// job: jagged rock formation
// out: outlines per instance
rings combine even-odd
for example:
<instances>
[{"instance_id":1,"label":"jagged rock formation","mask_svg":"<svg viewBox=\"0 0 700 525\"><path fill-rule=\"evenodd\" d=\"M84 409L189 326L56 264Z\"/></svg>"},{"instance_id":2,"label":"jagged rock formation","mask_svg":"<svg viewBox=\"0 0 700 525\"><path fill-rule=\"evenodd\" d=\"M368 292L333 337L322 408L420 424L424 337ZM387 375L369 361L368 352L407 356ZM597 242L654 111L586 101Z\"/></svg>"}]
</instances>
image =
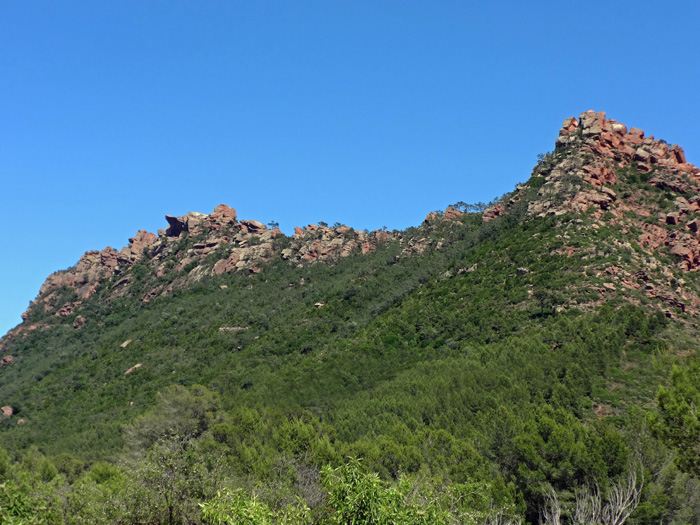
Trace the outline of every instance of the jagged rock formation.
<instances>
[{"instance_id":1,"label":"jagged rock formation","mask_svg":"<svg viewBox=\"0 0 700 525\"><path fill-rule=\"evenodd\" d=\"M101 285L109 285L111 289L110 300L133 293L134 272L141 266L145 271L154 273L161 282L145 292L139 291L144 302L168 294L179 287L184 287L208 275L219 275L230 272L259 273L264 265L277 258L299 265L322 261L331 261L357 253L365 254L374 250L379 243L386 242L399 236L393 232L379 231L364 233L345 226L332 227L315 225L295 229L295 234L289 239L277 228L271 229L256 220L239 220L235 209L221 203L211 214L191 212L179 217L166 215L167 229L158 231L158 236L140 229L129 241L129 245L118 251L110 247L97 251L88 251L80 259L74 268L52 274L42 286L38 296L23 315L26 320L34 309L39 308L58 317L69 317L78 312L83 302L94 294ZM79 328L88 321L84 316L77 316L74 321L73 328ZM78 298L68 301L63 300L67 294ZM20 328L33 329L30 327L19 327L8 335L13 336Z\"/></svg>"},{"instance_id":2,"label":"jagged rock formation","mask_svg":"<svg viewBox=\"0 0 700 525\"><path fill-rule=\"evenodd\" d=\"M605 112L586 111L577 118L571 117L565 120L557 138L555 152L545 155L533 172L533 181L540 180L537 198L528 202L527 215L536 217L559 216L573 213L592 217L594 230L607 225L618 228L621 234L634 234L629 242L617 241L620 248L632 251L637 248L632 259L637 269L615 265L591 271L597 277L603 276L612 280L605 291L626 290L643 290L646 294L682 311L688 308L693 312L700 310L700 298L683 289L683 281L670 273L661 259L670 255L677 257L677 268L684 272L700 269L700 169L687 162L682 147L646 136L643 131L606 118ZM486 210L482 220L487 221L508 213L528 188L521 188L510 200ZM566 246L563 251L569 256L584 256L580 249ZM654 279L649 274L658 274Z\"/></svg>"},{"instance_id":3,"label":"jagged rock formation","mask_svg":"<svg viewBox=\"0 0 700 525\"><path fill-rule=\"evenodd\" d=\"M598 210L610 210L618 216L636 204L635 200L619 199L613 188L631 169L635 174L652 175L645 177L648 183L659 188L666 188L689 197L700 189L700 169L686 162L684 151L680 146L668 144L653 137L645 137L643 130L626 126L606 117L604 112L587 111L581 114L578 120L574 117L566 119L556 141L555 158L542 166L538 174L546 178L539 193L543 198L531 203L528 212L533 215L542 216L550 214L558 215L571 212L586 212L591 206ZM548 194L554 197L566 195L566 185L579 178L584 184L566 200L547 199ZM680 205L686 200L682 195L677 211L697 211L700 206Z\"/></svg>"}]
</instances>

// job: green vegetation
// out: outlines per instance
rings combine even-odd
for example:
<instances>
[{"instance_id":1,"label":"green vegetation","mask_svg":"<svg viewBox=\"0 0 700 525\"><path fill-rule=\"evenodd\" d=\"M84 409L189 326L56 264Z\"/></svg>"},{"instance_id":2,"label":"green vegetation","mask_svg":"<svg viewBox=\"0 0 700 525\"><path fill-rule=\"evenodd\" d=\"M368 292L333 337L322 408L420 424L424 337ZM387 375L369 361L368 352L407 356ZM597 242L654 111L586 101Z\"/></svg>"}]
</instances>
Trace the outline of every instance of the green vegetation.
<instances>
[{"instance_id":1,"label":"green vegetation","mask_svg":"<svg viewBox=\"0 0 700 525\"><path fill-rule=\"evenodd\" d=\"M81 329L72 328L77 313L62 319L36 310L29 322L50 325L16 339L10 352L22 358L0 372L0 400L14 408L16 414L0 421L0 516L6 523L538 523L557 514L570 523L585 498L597 497L602 508L611 508L614 493L630 486L637 498L627 523L699 523L697 368L677 368L659 395L659 416L651 416L659 386L667 381L673 366L686 367L697 332L684 313L673 322L640 292L629 296L605 288L602 273L612 263L633 266L641 255L633 248L618 247L634 235L602 223L593 229L591 215L524 218L544 179L536 174L506 216L482 224L483 206L457 203L469 212L458 219L406 230L401 241L387 242L368 255L301 267L277 259L259 273L206 276L188 288L143 303L138 296L111 297L122 275L101 287L78 312L88 319ZM136 291L174 280L173 260L164 265L172 271L156 278L144 264L129 272ZM419 256L404 252L412 240L433 246ZM559 152L542 156L539 170L549 168ZM630 185L644 182L636 172L627 173ZM183 250L197 239L183 238Z\"/></svg>"}]
</instances>

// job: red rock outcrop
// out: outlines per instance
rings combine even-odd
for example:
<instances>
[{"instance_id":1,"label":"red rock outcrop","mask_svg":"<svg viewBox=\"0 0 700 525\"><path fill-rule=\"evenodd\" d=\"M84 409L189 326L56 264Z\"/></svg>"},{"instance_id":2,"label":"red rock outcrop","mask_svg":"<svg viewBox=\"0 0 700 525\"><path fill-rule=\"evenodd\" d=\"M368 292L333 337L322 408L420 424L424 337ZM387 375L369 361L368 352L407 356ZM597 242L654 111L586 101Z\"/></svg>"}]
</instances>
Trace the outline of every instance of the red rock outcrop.
<instances>
[{"instance_id":1,"label":"red rock outcrop","mask_svg":"<svg viewBox=\"0 0 700 525\"><path fill-rule=\"evenodd\" d=\"M592 153L592 158L581 167L584 181L595 186L614 183L616 179L615 170L633 165L641 172L645 173L652 170L652 166L665 168L664 173L677 174L685 173L693 176L697 182L700 169L686 162L684 151L680 146L674 145L670 146L663 141L655 140L653 136L647 138L642 130L635 128L628 129L625 125L606 118L605 112L588 111L581 114L578 121L574 116L565 120L556 140L556 147L566 147L573 146L579 150L581 154Z\"/></svg>"},{"instance_id":2,"label":"red rock outcrop","mask_svg":"<svg viewBox=\"0 0 700 525\"><path fill-rule=\"evenodd\" d=\"M439 220L441 220L445 222L454 220L465 214L458 209L453 207L449 207L443 212L430 212L424 220L424 224L429 224L434 223Z\"/></svg>"},{"instance_id":3,"label":"red rock outcrop","mask_svg":"<svg viewBox=\"0 0 700 525\"><path fill-rule=\"evenodd\" d=\"M683 148L644 135L641 129L626 126L606 117L604 112L586 111L577 118L571 117L564 121L556 142L555 152L546 156L547 161L536 168L535 173L545 178L537 198L528 204L528 214L537 216L560 215L572 212L582 213L593 209L596 219L607 211L619 220L629 211L639 219L626 219L644 232L638 237L641 245L652 250L665 249L680 259L679 267L687 271L700 268L700 239L697 234L700 227L700 221L687 215L700 211L700 169L687 162ZM655 204L644 204L642 199L630 194L621 199L610 186L621 182L618 177L627 171L643 174L654 172L646 183L677 194L672 209L658 217L658 221L642 220L658 213ZM507 212L510 203L497 205L484 213L483 221L488 221ZM583 183L576 187L570 180L579 180Z\"/></svg>"},{"instance_id":4,"label":"red rock outcrop","mask_svg":"<svg viewBox=\"0 0 700 525\"><path fill-rule=\"evenodd\" d=\"M485 210L483 214L483 221L486 222L501 216L506 212L506 206L502 204L498 204L494 206Z\"/></svg>"},{"instance_id":5,"label":"red rock outcrop","mask_svg":"<svg viewBox=\"0 0 700 525\"><path fill-rule=\"evenodd\" d=\"M318 261L335 261L342 257L346 257L356 253L366 254L374 250L380 244L401 236L397 233L377 230L371 232L361 232L344 225L332 227L311 224L303 228L295 227L295 233L292 237L293 242L290 247L282 250L281 255L282 259L294 262L301 265Z\"/></svg>"},{"instance_id":6,"label":"red rock outcrop","mask_svg":"<svg viewBox=\"0 0 700 525\"><path fill-rule=\"evenodd\" d=\"M622 234L637 231L636 238L623 241L613 239L613 244L625 249L631 268L604 275L610 281L603 283L602 293L639 290L667 305L666 316L674 317L674 309L693 314L700 312L700 297L674 283L683 282L679 274L675 274L661 261L668 256L675 258L679 271L686 272L700 269L700 210L700 169L688 163L682 148L648 136L640 129L626 126L606 117L604 112L586 111L577 118L571 117L565 120L557 138L555 151L544 156L533 172L533 179L540 177L536 198L529 198L527 215L540 217L576 213L588 213L589 222L577 218L575 222L597 230L604 225L619 229ZM502 203L485 211L482 220L487 221L504 214L530 190L529 183L506 203ZM655 280L643 280L631 270L632 266L643 261L654 268ZM560 249L555 253L565 253Z\"/></svg>"},{"instance_id":7,"label":"red rock outcrop","mask_svg":"<svg viewBox=\"0 0 700 525\"><path fill-rule=\"evenodd\" d=\"M42 286L38 296L23 315L24 320L30 319L32 311L50 312L55 316L72 320L74 328L81 328L86 321L86 317L80 314L85 302L104 284L109 288L108 301L131 294L135 283L144 277L142 267L136 275L131 271L137 265L146 266L146 273L159 278L171 275L166 284L159 284L154 278L150 288L140 292L142 300L146 302L171 293L178 287L184 287L208 275L219 275L231 272L257 273L275 257L301 265L319 261L331 261L357 253L367 253L375 249L378 244L394 238L399 234L384 232L362 233L346 226L333 227L310 225L306 229L296 228L290 247L281 250L274 239L285 236L278 228L271 229L261 222L253 220L239 220L235 209L221 203L208 215L192 211L182 216L166 216L168 227L157 236L140 229L125 248L118 250L108 247L101 251L87 251L74 267L52 274ZM461 212L449 209L445 214L446 218L456 217ZM73 292L73 298L66 297L67 290Z\"/></svg>"},{"instance_id":8,"label":"red rock outcrop","mask_svg":"<svg viewBox=\"0 0 700 525\"><path fill-rule=\"evenodd\" d=\"M647 138L641 129L627 126L607 117L604 112L586 111L577 118L571 117L565 119L556 142L555 152L546 156L549 162L535 169L546 179L539 192L540 198L530 204L528 211L532 216L559 215L571 212L586 212L590 207L607 210L627 211L633 203L620 201L609 186L618 183L618 174L627 169L643 174L655 171L647 183L663 189L668 189L689 198L681 212L694 211L689 201L695 198L700 185L700 169L687 162L684 151L680 146L668 144L651 136ZM518 200L517 196L508 203L497 205L484 211L483 220L487 221L506 213L508 207ZM563 195L567 190L567 176L579 178L585 183L578 192L565 199L549 198ZM640 213L645 216L650 215L651 211L642 209Z\"/></svg>"}]
</instances>

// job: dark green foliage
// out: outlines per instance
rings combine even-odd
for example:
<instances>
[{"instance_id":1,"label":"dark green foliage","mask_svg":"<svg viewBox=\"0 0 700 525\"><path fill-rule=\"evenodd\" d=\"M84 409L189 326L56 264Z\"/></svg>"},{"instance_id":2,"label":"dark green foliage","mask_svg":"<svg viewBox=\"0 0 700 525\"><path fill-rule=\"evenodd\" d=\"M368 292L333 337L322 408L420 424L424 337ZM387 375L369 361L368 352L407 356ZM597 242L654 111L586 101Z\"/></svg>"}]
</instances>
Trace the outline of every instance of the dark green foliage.
<instances>
[{"instance_id":1,"label":"dark green foliage","mask_svg":"<svg viewBox=\"0 0 700 525\"><path fill-rule=\"evenodd\" d=\"M663 446L648 431L643 451L636 434L639 415L628 415L635 406L652 404L656 388L669 371L681 332L659 311L614 295L599 301L600 281L589 268L604 267L617 254L633 262L633 250L623 253L607 241L617 234L614 228L585 229L573 215L524 220L529 201L535 198L558 152L546 155L507 216L482 224L479 205L457 204L468 213L458 219L406 230L402 241L385 242L374 253L301 268L278 259L255 275L206 276L190 287L144 303L139 295L110 299L115 282L106 284L82 306L88 322L80 331L55 316L40 318L52 327L31 332L13 343L12 354L22 358L0 372L0 398L18 413L0 424L5 457L0 449L0 482L20 510L35 504L52 513L57 486L67 494L62 503L65 523L186 523L205 518L216 524L239 512L251 512L262 523L289 520L424 523L485 521L494 508L503 516L535 522L551 488L570 506L577 488L597 482L603 488L623 478L637 455L650 473L637 523L655 523L670 516L691 522L700 515L691 504L694 483L650 451ZM144 293L159 282L172 282L177 271L156 279L143 264L131 269L134 289ZM684 398L676 385L659 399L666 413ZM403 253L412 240L429 246L421 256ZM568 257L565 247L575 247L587 256ZM224 254L223 248L204 261L209 266ZM181 250L198 241L184 237ZM638 184L638 174L629 173L630 184ZM574 188L581 181L570 178L565 182ZM658 435L675 445L661 430Z\"/></svg>"}]
</instances>

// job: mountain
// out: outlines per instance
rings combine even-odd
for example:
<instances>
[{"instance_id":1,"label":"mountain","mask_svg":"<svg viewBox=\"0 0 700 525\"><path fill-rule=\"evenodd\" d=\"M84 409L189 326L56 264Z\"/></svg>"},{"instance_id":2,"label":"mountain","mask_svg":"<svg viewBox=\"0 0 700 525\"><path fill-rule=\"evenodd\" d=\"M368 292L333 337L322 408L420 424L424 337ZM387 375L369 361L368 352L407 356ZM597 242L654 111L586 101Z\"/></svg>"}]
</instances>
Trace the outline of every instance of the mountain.
<instances>
[{"instance_id":1,"label":"mountain","mask_svg":"<svg viewBox=\"0 0 700 525\"><path fill-rule=\"evenodd\" d=\"M74 267L50 275L18 325L0 340L0 402L3 406L0 475L11 481L0 495L37 502L54 522L191 523L229 519L237 512L261 513L258 522L374 522L368 516L391 516L395 522L519 523L523 522L571 523L584 501L594 500L614 523L690 523L700 521L698 474L674 463L673 441L658 428L656 397L660 385L668 384L672 367L694 364L700 311L700 170L686 161L684 150L605 117L605 113L589 111L565 120L552 152L541 155L528 180L489 205L457 203L404 231L357 231L345 225L309 225L286 237L275 225L239 219L234 209L222 204L211 213L166 216L167 228L155 234L139 230L125 248L86 252ZM374 505L361 520L352 500L357 494ZM630 504L612 508L622 492Z\"/></svg>"}]
</instances>

